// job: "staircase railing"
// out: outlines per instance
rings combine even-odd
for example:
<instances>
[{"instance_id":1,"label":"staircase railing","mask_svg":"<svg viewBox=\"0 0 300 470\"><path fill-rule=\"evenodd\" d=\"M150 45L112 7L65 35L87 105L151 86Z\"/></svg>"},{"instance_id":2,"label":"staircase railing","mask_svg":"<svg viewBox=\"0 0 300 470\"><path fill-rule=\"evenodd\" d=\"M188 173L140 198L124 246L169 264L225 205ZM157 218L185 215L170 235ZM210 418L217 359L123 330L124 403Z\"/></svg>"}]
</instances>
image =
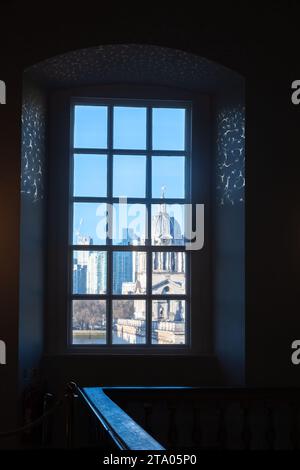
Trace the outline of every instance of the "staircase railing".
<instances>
[{"instance_id":1,"label":"staircase railing","mask_svg":"<svg viewBox=\"0 0 300 470\"><path fill-rule=\"evenodd\" d=\"M72 383L68 385L68 391L66 428L67 446L71 449L74 445L74 430L76 411L78 399L85 404L93 420L96 435L93 440L95 446L106 448L115 448L121 450L151 450L162 451L166 449L157 441L112 400L108 397L103 388L97 387L80 388L76 384Z\"/></svg>"}]
</instances>

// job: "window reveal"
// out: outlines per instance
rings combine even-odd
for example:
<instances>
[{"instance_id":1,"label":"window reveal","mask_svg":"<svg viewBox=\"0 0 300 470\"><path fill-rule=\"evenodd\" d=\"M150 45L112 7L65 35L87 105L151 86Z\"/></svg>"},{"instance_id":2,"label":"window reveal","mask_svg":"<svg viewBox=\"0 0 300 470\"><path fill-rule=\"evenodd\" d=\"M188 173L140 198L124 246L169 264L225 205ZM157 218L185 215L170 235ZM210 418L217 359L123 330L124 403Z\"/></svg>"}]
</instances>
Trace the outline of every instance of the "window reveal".
<instances>
[{"instance_id":1,"label":"window reveal","mask_svg":"<svg viewBox=\"0 0 300 470\"><path fill-rule=\"evenodd\" d=\"M185 250L184 226L185 206L190 200L189 172L190 168L190 152L189 131L191 110L189 103L161 102L102 101L94 99L73 101L71 108L73 137L70 151L72 176L70 188L70 288L71 330L70 341L72 345L121 346L132 345L153 347L162 346L187 346L189 341L189 257Z\"/></svg>"}]
</instances>

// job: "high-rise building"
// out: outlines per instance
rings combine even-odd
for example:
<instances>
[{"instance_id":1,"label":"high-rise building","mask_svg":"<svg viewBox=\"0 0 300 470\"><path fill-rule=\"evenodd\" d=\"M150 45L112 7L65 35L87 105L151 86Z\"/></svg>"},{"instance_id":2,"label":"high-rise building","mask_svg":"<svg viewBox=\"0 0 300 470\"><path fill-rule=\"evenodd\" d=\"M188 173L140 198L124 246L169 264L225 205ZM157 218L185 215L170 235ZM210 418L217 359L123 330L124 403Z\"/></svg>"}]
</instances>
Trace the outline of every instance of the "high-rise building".
<instances>
[{"instance_id":1,"label":"high-rise building","mask_svg":"<svg viewBox=\"0 0 300 470\"><path fill-rule=\"evenodd\" d=\"M107 263L107 259L106 254L107 253L103 252L94 251L89 253L87 265L87 294L102 294L106 292L106 281Z\"/></svg>"},{"instance_id":2,"label":"high-rise building","mask_svg":"<svg viewBox=\"0 0 300 470\"><path fill-rule=\"evenodd\" d=\"M73 294L87 294L87 269L89 257L89 251L83 250L78 250L74 259L73 264ZM87 236L80 235L78 232L77 237L77 245L92 245L93 241L91 237Z\"/></svg>"},{"instance_id":3,"label":"high-rise building","mask_svg":"<svg viewBox=\"0 0 300 470\"><path fill-rule=\"evenodd\" d=\"M133 253L129 251L116 251L113 255L113 290L114 294L122 294L122 287L124 283L133 282ZM134 234L132 229L123 229L122 243L119 245L130 245L134 238Z\"/></svg>"},{"instance_id":4,"label":"high-rise building","mask_svg":"<svg viewBox=\"0 0 300 470\"><path fill-rule=\"evenodd\" d=\"M132 282L133 278L133 259L132 252L121 251L117 252L114 252L113 257L113 292L116 294L122 294L122 285L125 283Z\"/></svg>"},{"instance_id":5,"label":"high-rise building","mask_svg":"<svg viewBox=\"0 0 300 470\"><path fill-rule=\"evenodd\" d=\"M98 294L105 293L106 288L107 257L105 252L92 251L88 250L79 250L76 253L76 258L74 258L73 271L73 293L82 294ZM93 239L89 236L78 234L77 237L77 243L82 246L93 246Z\"/></svg>"},{"instance_id":6,"label":"high-rise building","mask_svg":"<svg viewBox=\"0 0 300 470\"><path fill-rule=\"evenodd\" d=\"M88 291L86 291L87 281L87 266L85 265L78 264L77 260L74 260L73 271L73 293L76 294L84 294Z\"/></svg>"}]
</instances>

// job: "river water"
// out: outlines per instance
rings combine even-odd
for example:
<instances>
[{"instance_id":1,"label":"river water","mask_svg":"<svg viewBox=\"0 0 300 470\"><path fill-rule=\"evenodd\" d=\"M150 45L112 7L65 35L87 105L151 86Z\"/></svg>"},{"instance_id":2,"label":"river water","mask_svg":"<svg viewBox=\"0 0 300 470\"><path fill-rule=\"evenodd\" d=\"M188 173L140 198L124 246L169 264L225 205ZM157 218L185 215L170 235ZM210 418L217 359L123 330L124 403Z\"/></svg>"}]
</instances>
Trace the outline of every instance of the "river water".
<instances>
[{"instance_id":1,"label":"river water","mask_svg":"<svg viewBox=\"0 0 300 470\"><path fill-rule=\"evenodd\" d=\"M89 337L89 336L85 334L85 335L76 334L73 338L73 345L86 345L97 344L95 345L105 344L105 337L99 335L99 337L95 336ZM133 338L126 337L126 340L124 337L120 336L115 332L113 332L113 344L142 344L145 342L145 338L140 336L136 336Z\"/></svg>"}]
</instances>

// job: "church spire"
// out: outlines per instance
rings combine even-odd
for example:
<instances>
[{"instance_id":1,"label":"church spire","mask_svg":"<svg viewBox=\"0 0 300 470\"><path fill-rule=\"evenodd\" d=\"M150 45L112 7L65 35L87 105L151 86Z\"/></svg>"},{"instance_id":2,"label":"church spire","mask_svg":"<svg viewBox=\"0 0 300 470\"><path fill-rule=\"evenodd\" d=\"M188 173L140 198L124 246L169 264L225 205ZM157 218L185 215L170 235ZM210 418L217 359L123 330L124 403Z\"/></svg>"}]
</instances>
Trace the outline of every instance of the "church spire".
<instances>
[{"instance_id":1,"label":"church spire","mask_svg":"<svg viewBox=\"0 0 300 470\"><path fill-rule=\"evenodd\" d=\"M160 212L164 214L166 214L167 210L166 209L165 198L166 186L163 185L161 188L161 195L162 203L160 205Z\"/></svg>"}]
</instances>

